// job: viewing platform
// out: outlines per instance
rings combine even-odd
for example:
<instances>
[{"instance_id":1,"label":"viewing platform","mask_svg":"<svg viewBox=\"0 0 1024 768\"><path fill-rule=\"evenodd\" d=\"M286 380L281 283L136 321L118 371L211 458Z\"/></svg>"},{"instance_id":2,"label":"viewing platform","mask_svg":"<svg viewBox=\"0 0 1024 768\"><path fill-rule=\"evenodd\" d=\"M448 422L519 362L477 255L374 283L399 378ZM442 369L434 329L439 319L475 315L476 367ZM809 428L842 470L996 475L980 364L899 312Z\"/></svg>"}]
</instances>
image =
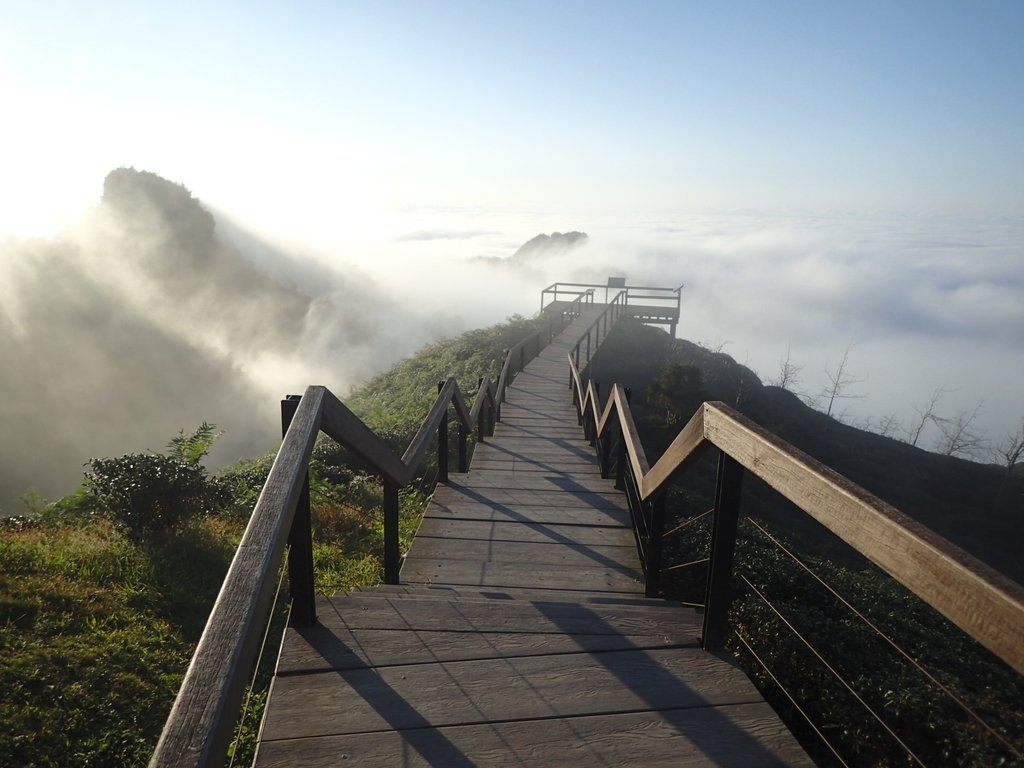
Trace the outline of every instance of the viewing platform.
<instances>
[{"instance_id":1,"label":"viewing platform","mask_svg":"<svg viewBox=\"0 0 1024 768\"><path fill-rule=\"evenodd\" d=\"M573 300L581 300L586 304L607 304L610 296L620 296L625 308L625 315L649 324L666 326L670 336L675 337L680 315L682 284L677 289L651 286L628 286L624 277L609 277L606 284L556 282L541 291L541 310L568 305Z\"/></svg>"}]
</instances>

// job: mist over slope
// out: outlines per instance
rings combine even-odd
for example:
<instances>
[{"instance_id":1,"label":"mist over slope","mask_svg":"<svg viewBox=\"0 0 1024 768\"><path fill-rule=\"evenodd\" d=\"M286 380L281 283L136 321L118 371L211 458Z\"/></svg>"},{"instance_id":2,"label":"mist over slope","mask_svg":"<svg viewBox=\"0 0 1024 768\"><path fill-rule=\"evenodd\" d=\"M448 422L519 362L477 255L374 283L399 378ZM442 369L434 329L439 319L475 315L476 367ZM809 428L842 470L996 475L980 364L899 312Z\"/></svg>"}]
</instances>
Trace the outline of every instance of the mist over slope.
<instances>
[{"instance_id":1,"label":"mist over slope","mask_svg":"<svg viewBox=\"0 0 1024 768\"><path fill-rule=\"evenodd\" d=\"M278 439L277 400L312 383L323 383L340 392L431 339L433 330L412 317L364 276L322 268L298 273L302 287L286 279L290 260L268 245L255 260L234 243L246 240L236 228L231 239L219 236L215 219L186 188L151 173L122 168L107 175L100 203L53 240L0 239L0 425L0 513L21 512L17 497L33 487L49 499L73 489L89 457L159 449L181 429L190 430L206 419L227 430L213 453L215 464L265 451Z\"/></svg>"}]
</instances>

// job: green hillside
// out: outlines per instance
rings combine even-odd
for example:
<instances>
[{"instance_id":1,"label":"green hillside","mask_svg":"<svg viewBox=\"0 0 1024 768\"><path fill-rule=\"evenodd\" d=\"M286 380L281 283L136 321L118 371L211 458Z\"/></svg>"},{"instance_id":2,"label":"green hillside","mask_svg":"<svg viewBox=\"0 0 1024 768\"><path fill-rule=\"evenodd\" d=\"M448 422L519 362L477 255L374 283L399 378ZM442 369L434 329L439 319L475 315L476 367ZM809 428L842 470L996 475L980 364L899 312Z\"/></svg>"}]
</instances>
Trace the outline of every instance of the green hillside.
<instances>
[{"instance_id":1,"label":"green hillside","mask_svg":"<svg viewBox=\"0 0 1024 768\"><path fill-rule=\"evenodd\" d=\"M216 474L207 473L200 463L217 432L201 427L191 435L172 436L164 452L126 455L93 461L81 489L51 505L39 506L31 514L0 519L0 703L0 766L130 766L146 764L273 457L244 460ZM430 346L363 385L345 401L401 453L434 399L437 382L454 373L464 386L470 402L479 376L497 378L507 350L543 321L515 319ZM323 594L381 581L383 535L380 517L381 491L377 479L364 473L332 442L322 438L314 452L312 506L317 587ZM412 487L401 492L402 536L409 539L426 498ZM258 723L258 710L250 716L249 731Z\"/></svg>"}]
</instances>

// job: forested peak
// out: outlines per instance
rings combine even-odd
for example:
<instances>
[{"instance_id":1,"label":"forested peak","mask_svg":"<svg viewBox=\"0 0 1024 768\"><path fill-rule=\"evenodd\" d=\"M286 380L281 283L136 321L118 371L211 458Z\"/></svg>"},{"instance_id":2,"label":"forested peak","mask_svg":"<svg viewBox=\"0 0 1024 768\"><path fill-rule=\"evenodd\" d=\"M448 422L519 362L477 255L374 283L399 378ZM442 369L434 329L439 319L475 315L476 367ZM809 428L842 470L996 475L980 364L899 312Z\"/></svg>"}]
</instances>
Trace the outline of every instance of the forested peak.
<instances>
[{"instance_id":1,"label":"forested peak","mask_svg":"<svg viewBox=\"0 0 1024 768\"><path fill-rule=\"evenodd\" d=\"M194 236L212 237L215 226L214 218L183 184L172 182L155 173L122 166L110 172L104 180L102 203L124 214L136 214L145 208L149 208L169 223L184 227Z\"/></svg>"},{"instance_id":2,"label":"forested peak","mask_svg":"<svg viewBox=\"0 0 1024 768\"><path fill-rule=\"evenodd\" d=\"M565 232L567 233L554 232L550 235L544 234L539 234L528 241L513 254L512 259L528 259L540 256L558 255L585 243L588 239L588 234L578 231Z\"/></svg>"}]
</instances>

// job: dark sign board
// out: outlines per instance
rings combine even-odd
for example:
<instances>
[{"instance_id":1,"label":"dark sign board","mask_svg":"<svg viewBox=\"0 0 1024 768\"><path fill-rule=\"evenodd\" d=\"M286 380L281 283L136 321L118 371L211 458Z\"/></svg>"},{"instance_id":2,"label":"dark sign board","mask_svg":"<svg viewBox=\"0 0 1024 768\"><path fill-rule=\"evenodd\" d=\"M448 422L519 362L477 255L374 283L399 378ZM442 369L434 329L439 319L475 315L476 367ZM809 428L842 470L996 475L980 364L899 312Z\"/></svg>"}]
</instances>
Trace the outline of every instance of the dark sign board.
<instances>
[{"instance_id":1,"label":"dark sign board","mask_svg":"<svg viewBox=\"0 0 1024 768\"><path fill-rule=\"evenodd\" d=\"M624 288L626 285L626 277L609 277L608 280L607 287L612 288Z\"/></svg>"}]
</instances>

